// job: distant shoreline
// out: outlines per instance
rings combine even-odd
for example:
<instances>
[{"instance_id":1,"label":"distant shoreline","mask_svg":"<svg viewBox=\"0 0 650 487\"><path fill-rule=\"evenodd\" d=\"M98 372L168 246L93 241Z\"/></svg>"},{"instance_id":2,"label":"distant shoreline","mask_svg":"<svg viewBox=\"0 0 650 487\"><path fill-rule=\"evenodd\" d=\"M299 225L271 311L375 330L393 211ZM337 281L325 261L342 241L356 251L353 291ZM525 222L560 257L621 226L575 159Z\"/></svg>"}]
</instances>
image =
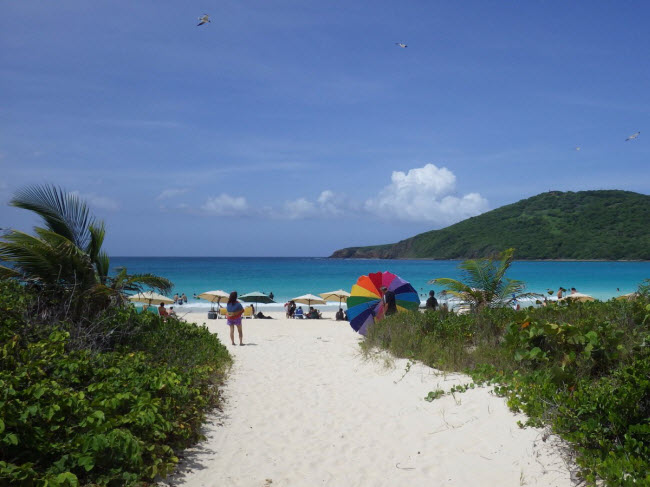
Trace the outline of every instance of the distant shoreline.
<instances>
[{"instance_id":1,"label":"distant shoreline","mask_svg":"<svg viewBox=\"0 0 650 487\"><path fill-rule=\"evenodd\" d=\"M430 261L460 261L470 259L469 257L462 257L450 259L426 258L425 257L393 258L361 257L344 257L318 256L113 256L113 258L120 259L311 259L334 260L356 260L360 261L367 260L386 261L390 260L403 261L413 260ZM514 262L650 262L650 260L638 259L621 259L617 260L601 259L515 259Z\"/></svg>"},{"instance_id":2,"label":"distant shoreline","mask_svg":"<svg viewBox=\"0 0 650 487\"><path fill-rule=\"evenodd\" d=\"M516 259L512 262L650 262L650 260L638 259L621 259L617 260L601 259ZM473 259L477 258L461 257L453 259L443 259L418 257L400 258L391 258L361 257L331 257L331 256L326 259L339 260L375 260L379 261L390 260L411 260L434 261L459 261Z\"/></svg>"}]
</instances>

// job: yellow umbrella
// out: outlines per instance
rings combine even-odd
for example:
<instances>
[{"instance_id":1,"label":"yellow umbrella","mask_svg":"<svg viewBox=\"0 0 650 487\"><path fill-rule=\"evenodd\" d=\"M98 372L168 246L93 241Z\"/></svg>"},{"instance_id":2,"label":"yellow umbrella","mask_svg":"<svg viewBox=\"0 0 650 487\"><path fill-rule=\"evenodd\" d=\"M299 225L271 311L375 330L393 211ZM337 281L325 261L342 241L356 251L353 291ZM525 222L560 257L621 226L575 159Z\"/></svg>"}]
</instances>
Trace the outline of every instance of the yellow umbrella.
<instances>
[{"instance_id":1,"label":"yellow umbrella","mask_svg":"<svg viewBox=\"0 0 650 487\"><path fill-rule=\"evenodd\" d=\"M143 303L150 306L153 305L159 305L162 303L168 304L172 304L175 302L173 300L162 295L151 291L142 293L138 293L129 297L128 299L133 302Z\"/></svg>"},{"instance_id":2,"label":"yellow umbrella","mask_svg":"<svg viewBox=\"0 0 650 487\"><path fill-rule=\"evenodd\" d=\"M339 301L340 306L343 301L347 301L347 299L351 294L341 289L340 290L323 293L318 294L326 301Z\"/></svg>"},{"instance_id":3,"label":"yellow umbrella","mask_svg":"<svg viewBox=\"0 0 650 487\"><path fill-rule=\"evenodd\" d=\"M581 293L575 293L564 296L564 297L559 299L558 301L567 301L569 300L583 302L592 301L596 301L594 300L596 299L589 295Z\"/></svg>"}]
</instances>

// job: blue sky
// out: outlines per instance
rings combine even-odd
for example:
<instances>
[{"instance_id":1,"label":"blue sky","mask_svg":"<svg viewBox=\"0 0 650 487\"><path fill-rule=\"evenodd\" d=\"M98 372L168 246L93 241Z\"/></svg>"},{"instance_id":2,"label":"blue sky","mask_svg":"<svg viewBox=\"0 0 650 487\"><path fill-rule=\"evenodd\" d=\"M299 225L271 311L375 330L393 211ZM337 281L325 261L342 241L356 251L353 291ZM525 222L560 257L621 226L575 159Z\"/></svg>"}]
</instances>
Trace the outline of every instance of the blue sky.
<instances>
[{"instance_id":1,"label":"blue sky","mask_svg":"<svg viewBox=\"0 0 650 487\"><path fill-rule=\"evenodd\" d=\"M650 4L644 2L388 1L247 1L195 2L23 1L0 2L0 226L29 230L36 222L27 212L6 206L16 188L48 182L79 193L107 225L106 249L111 255L234 256L324 256L341 247L394 242L550 190L622 189L649 194L650 38ZM209 13L212 23L197 28L197 17ZM625 138L639 130L639 139L625 143Z\"/></svg>"}]
</instances>

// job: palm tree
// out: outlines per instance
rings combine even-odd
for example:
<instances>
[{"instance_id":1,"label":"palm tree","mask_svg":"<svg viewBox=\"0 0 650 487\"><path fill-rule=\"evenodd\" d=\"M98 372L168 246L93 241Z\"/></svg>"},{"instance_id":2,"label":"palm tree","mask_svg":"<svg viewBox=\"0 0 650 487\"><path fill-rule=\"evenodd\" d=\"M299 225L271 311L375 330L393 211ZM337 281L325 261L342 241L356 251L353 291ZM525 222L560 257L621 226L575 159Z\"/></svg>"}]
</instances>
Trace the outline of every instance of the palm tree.
<instances>
[{"instance_id":1,"label":"palm tree","mask_svg":"<svg viewBox=\"0 0 650 487\"><path fill-rule=\"evenodd\" d=\"M42 218L45 227L35 227L33 236L13 229L0 240L0 261L9 265L0 265L0 278L16 278L27 284L36 288L53 300L63 300L78 305L69 307L77 310L76 316L81 312L81 303L85 311L100 311L111 305L124 302L124 291L141 290L141 286L147 286L164 293L171 291L172 283L167 279L149 274L128 276L125 269L120 269L116 277L108 276L110 261L108 255L101 250L105 235L104 223L91 215L88 206L75 193L68 193L52 185L28 187L17 192L9 204L34 212Z\"/></svg>"},{"instance_id":2,"label":"palm tree","mask_svg":"<svg viewBox=\"0 0 650 487\"><path fill-rule=\"evenodd\" d=\"M471 309L478 312L485 307L494 307L506 305L516 299L528 297L538 296L534 293L522 293L526 285L523 281L508 279L505 275L513 260L515 249L511 248L503 252L497 260L491 258L466 260L459 265L465 278L463 282L449 278L435 278L428 283L435 284L446 287L446 292L458 298L462 302L468 304Z\"/></svg>"}]
</instances>

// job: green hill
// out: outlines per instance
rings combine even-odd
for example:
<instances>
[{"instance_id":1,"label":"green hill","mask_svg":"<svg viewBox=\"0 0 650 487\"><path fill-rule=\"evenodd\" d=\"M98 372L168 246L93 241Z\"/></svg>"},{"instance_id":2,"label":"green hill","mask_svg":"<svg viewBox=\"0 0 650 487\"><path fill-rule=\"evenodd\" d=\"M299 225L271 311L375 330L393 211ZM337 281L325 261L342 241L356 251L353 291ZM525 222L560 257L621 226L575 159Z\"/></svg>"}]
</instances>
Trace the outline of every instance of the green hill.
<instances>
[{"instance_id":1,"label":"green hill","mask_svg":"<svg viewBox=\"0 0 650 487\"><path fill-rule=\"evenodd\" d=\"M442 229L426 232L394 244L347 248L335 251L330 258L397 258L459 259L484 257L511 247L516 248L516 259L635 260L650 260L650 196L631 192L615 190L564 192L547 192L476 216Z\"/></svg>"}]
</instances>

